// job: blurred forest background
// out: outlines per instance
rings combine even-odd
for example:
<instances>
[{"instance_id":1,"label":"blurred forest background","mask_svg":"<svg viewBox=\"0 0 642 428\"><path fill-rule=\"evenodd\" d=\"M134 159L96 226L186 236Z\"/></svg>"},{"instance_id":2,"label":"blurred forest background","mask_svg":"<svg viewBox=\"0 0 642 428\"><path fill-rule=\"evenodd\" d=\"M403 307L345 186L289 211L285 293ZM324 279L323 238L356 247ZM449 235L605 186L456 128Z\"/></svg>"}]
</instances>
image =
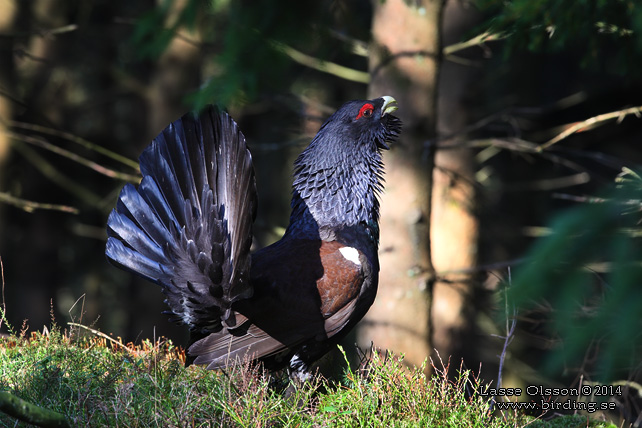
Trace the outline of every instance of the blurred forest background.
<instances>
[{"instance_id":1,"label":"blurred forest background","mask_svg":"<svg viewBox=\"0 0 642 428\"><path fill-rule=\"evenodd\" d=\"M185 112L213 102L227 107L248 139L255 163L260 201L255 231L257 248L280 238L289 217L291 164L329 114L347 100L393 95L406 128L399 143L386 156L386 192L382 195L381 278L377 302L348 342L405 353L407 364L416 365L437 353L458 367L460 360L497 385L500 361L504 384L518 386L537 384L576 386L579 381L619 381L633 392L621 397L620 416L641 426L640 405L633 397L640 382L642 307L639 230L642 182L636 172L642 162L642 7L634 0L438 0L208 1L0 0L0 253L3 275L1 332L27 325L36 331L51 322L51 310L61 326L72 320L133 341L163 335L183 344L185 329L167 323L161 290L109 265L104 257L105 221L124 182L138 180L135 158L162 129Z\"/></svg>"}]
</instances>

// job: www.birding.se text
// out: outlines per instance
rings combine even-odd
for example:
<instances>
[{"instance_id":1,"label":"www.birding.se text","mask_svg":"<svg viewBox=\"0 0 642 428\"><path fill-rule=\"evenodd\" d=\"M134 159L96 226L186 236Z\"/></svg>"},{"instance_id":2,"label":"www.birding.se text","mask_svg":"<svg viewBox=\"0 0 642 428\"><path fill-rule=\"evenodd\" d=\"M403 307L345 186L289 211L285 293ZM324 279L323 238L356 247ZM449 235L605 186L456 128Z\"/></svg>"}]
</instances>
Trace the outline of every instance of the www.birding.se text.
<instances>
[{"instance_id":1,"label":"www.birding.se text","mask_svg":"<svg viewBox=\"0 0 642 428\"><path fill-rule=\"evenodd\" d=\"M540 410L544 412L548 411L571 410L582 410L591 413L600 410L615 410L616 404L615 402L604 402L600 403L594 402L585 402L569 400L564 402L548 401L541 400L539 403L535 401L527 402L505 402L499 401L495 403L496 407L500 410Z\"/></svg>"}]
</instances>

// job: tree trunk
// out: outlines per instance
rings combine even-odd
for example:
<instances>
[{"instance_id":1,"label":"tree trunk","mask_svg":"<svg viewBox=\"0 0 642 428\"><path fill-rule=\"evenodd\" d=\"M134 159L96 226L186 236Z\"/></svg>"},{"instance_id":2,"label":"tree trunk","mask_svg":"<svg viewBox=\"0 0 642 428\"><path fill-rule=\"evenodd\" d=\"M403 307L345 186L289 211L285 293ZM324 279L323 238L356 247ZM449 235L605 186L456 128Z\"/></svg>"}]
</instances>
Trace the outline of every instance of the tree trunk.
<instances>
[{"instance_id":1,"label":"tree trunk","mask_svg":"<svg viewBox=\"0 0 642 428\"><path fill-rule=\"evenodd\" d=\"M14 71L14 48L13 37L8 36L0 38L0 88L9 94L0 94L0 191L6 192L4 174L7 169L3 166L8 162L10 141L5 132L8 121L12 119L13 103L9 96L12 90L15 86ZM18 7L17 3L11 2L0 2L0 33L11 34L14 30L14 22L17 15ZM2 219L3 217L4 206L0 206L0 236L4 236L2 228L5 223Z\"/></svg>"},{"instance_id":2,"label":"tree trunk","mask_svg":"<svg viewBox=\"0 0 642 428\"><path fill-rule=\"evenodd\" d=\"M440 29L443 5L443 0L424 0L410 3L403 0L386 0L375 4L370 62L371 80L369 91L370 98L389 94L397 99L399 106L398 113L405 125L400 141L384 158L386 169L386 189L382 196L380 257L381 269L377 299L361 325L358 334L359 346L366 346L372 341L377 348L404 353L406 364L419 365L430 355L431 345L431 298L434 273L431 257L430 234L433 153L427 149L425 142L436 135L437 86L440 61Z\"/></svg>"},{"instance_id":3,"label":"tree trunk","mask_svg":"<svg viewBox=\"0 0 642 428\"><path fill-rule=\"evenodd\" d=\"M433 324L432 345L444 359L449 357L458 365L461 358L465 358L470 367L477 367L478 353L474 354L473 327L475 306L473 296L474 277L470 274L452 272L476 266L477 258L478 222L475 213L475 166L472 150L467 148L437 150L435 158L431 226L431 239L433 251L433 262L438 278L444 276L447 281L436 280L433 290L432 320ZM451 135L464 128L469 121L470 102L466 98L472 92L471 84L479 80L479 68L446 60L441 64L438 107L439 111L438 131L439 135ZM445 45L460 42L467 31L475 25L475 12L461 2L451 0L446 5L444 12L442 38ZM479 55L479 51L473 51L472 55ZM471 53L466 51L468 59Z\"/></svg>"}]
</instances>

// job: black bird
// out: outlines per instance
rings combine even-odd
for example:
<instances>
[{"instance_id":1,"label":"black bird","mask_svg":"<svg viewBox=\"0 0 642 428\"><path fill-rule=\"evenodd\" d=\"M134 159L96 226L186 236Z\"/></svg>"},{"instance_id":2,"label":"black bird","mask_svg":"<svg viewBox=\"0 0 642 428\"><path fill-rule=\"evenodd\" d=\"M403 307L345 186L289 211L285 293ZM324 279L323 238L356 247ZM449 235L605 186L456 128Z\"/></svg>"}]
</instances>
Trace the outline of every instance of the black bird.
<instances>
[{"instance_id":1,"label":"black bird","mask_svg":"<svg viewBox=\"0 0 642 428\"><path fill-rule=\"evenodd\" d=\"M106 255L111 262L161 286L174 321L188 325L191 333L188 354L195 364L205 364L212 370L245 358L261 362L270 370L288 365L293 376L308 374L310 364L322 356L361 320L375 299L378 281L379 193L383 188L381 151L396 139L401 130L401 120L390 114L397 109L394 98L386 96L371 100L351 101L345 104L324 123L310 144L295 161L290 223L281 240L252 254L250 250L257 200L252 160L243 135L231 117L211 105L198 116L187 114L167 127L139 157L143 178L138 188L129 184L122 189L116 207L109 216Z\"/></svg>"}]
</instances>

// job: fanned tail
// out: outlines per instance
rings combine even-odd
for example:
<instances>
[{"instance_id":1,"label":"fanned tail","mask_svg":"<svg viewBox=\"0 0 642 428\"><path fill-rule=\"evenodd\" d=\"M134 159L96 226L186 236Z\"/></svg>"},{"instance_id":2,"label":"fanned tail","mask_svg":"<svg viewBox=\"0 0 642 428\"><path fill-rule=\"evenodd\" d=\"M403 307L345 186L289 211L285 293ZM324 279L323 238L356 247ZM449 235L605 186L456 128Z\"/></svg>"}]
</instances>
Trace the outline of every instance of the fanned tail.
<instances>
[{"instance_id":1,"label":"fanned tail","mask_svg":"<svg viewBox=\"0 0 642 428\"><path fill-rule=\"evenodd\" d=\"M235 323L232 302L252 296L252 289L249 278L252 229L257 203L255 180L251 156L242 134L233 120L224 112L210 105L197 117L189 113L171 124L157 136L139 158L143 178L138 188L128 183L122 190L116 207L109 216L106 255L112 263L162 286L174 320L189 325L192 330L205 333L220 330L223 322L232 327Z\"/></svg>"}]
</instances>

